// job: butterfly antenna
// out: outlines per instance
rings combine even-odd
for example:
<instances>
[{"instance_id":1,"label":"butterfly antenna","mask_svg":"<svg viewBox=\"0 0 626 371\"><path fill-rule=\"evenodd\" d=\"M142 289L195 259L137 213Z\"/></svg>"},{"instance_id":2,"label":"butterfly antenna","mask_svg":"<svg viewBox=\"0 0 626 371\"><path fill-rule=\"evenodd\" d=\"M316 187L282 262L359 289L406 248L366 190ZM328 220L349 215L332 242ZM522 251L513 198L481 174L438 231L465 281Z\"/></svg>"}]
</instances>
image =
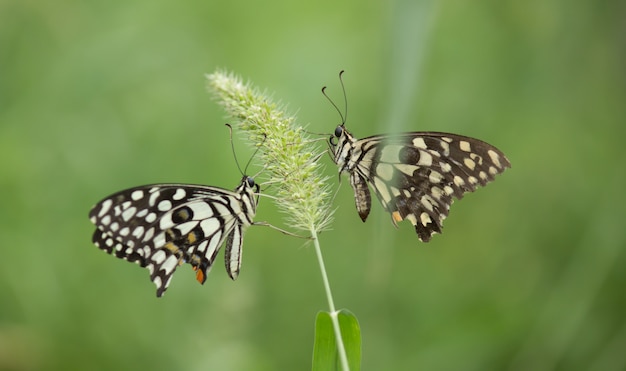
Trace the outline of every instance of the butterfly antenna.
<instances>
[{"instance_id":1,"label":"butterfly antenna","mask_svg":"<svg viewBox=\"0 0 626 371\"><path fill-rule=\"evenodd\" d=\"M344 83L342 77L345 71L341 70L339 74L339 79L341 84L344 100L344 110L343 123L344 125L347 120L348 108L347 96Z\"/></svg>"},{"instance_id":2,"label":"butterfly antenna","mask_svg":"<svg viewBox=\"0 0 626 371\"><path fill-rule=\"evenodd\" d=\"M263 145L266 139L267 139L267 135L265 134L263 134L263 140L262 142L258 144L256 149L248 161L244 169L244 170L247 174L247 170L252 161L252 160L256 155L260 149Z\"/></svg>"},{"instance_id":3,"label":"butterfly antenna","mask_svg":"<svg viewBox=\"0 0 626 371\"><path fill-rule=\"evenodd\" d=\"M241 174L244 175L244 173L241 168L237 158L236 153L234 146L233 135L233 130L231 125L227 123L224 125L227 126L229 128L230 140L231 148L236 165Z\"/></svg>"},{"instance_id":4,"label":"butterfly antenna","mask_svg":"<svg viewBox=\"0 0 626 371\"><path fill-rule=\"evenodd\" d=\"M341 111L331 98L327 95L326 91L324 91L328 88L325 86L322 89L322 93L325 97L332 105L336 110L340 116L342 127L345 123L345 118ZM340 73L340 80L341 78L341 74L343 73L343 69ZM345 96L345 89L344 91L344 98ZM342 85L343 87L343 82Z\"/></svg>"}]
</instances>

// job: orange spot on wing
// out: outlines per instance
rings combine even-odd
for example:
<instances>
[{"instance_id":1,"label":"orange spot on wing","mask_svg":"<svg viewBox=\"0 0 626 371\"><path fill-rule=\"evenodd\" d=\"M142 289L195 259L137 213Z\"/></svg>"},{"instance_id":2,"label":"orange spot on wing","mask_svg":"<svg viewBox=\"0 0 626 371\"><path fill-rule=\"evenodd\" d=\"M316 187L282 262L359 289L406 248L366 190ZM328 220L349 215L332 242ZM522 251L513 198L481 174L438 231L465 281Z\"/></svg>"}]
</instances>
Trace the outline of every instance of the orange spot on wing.
<instances>
[{"instance_id":1,"label":"orange spot on wing","mask_svg":"<svg viewBox=\"0 0 626 371\"><path fill-rule=\"evenodd\" d=\"M395 222L399 222L403 220L403 219L399 212L398 211L394 211L393 213L392 211L392 218Z\"/></svg>"},{"instance_id":2,"label":"orange spot on wing","mask_svg":"<svg viewBox=\"0 0 626 371\"><path fill-rule=\"evenodd\" d=\"M194 265L193 270L196 271L196 279L199 283L203 284L206 278L203 271L201 269L197 269L199 268L195 266Z\"/></svg>"}]
</instances>

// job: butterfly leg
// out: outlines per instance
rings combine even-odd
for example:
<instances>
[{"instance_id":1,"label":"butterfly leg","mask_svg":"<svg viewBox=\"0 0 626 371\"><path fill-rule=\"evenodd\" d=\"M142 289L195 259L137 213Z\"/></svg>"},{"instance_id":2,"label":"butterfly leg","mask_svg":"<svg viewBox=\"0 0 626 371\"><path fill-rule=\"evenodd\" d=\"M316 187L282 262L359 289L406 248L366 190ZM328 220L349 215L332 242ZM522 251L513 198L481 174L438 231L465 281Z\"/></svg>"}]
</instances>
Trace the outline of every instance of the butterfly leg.
<instances>
[{"instance_id":1,"label":"butterfly leg","mask_svg":"<svg viewBox=\"0 0 626 371\"><path fill-rule=\"evenodd\" d=\"M308 236L304 236L296 234L293 233L275 226L269 223L262 221L264 222L255 222L251 225L260 226L264 226L269 227L281 233L294 237L305 239L312 239L312 237Z\"/></svg>"}]
</instances>

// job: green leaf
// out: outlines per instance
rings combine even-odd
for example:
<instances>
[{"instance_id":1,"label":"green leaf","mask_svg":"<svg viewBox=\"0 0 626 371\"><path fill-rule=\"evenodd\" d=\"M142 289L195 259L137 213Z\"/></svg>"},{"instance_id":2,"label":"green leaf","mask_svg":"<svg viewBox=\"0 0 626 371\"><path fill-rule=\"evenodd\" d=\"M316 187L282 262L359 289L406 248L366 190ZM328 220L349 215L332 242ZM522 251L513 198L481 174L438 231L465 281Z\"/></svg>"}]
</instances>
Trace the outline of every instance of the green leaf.
<instances>
[{"instance_id":1,"label":"green leaf","mask_svg":"<svg viewBox=\"0 0 626 371\"><path fill-rule=\"evenodd\" d=\"M342 370L340 363L336 339L330 312L319 312L316 319L316 325L312 371L337 371ZM344 309L337 312L337 316L348 361L349 366L351 371L359 371L361 359L361 341L360 330L357 318L349 311Z\"/></svg>"}]
</instances>

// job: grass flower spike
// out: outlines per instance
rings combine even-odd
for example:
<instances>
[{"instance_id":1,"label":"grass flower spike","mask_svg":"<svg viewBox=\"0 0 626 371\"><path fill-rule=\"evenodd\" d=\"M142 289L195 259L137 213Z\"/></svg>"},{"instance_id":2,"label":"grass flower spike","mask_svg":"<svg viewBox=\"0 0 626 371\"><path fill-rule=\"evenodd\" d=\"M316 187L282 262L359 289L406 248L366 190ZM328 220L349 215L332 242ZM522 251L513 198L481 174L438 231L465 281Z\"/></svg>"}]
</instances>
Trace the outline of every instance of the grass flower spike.
<instances>
[{"instance_id":1,"label":"grass flower spike","mask_svg":"<svg viewBox=\"0 0 626 371\"><path fill-rule=\"evenodd\" d=\"M311 147L312 140L308 138L303 128L294 124L295 119L288 115L268 98L233 75L219 71L207 76L209 87L215 94L219 102L231 117L235 119L237 127L247 134L249 142L259 147L260 159L264 166L263 175L269 174L269 183L278 185L276 193L278 207L287 215L290 225L299 229L318 232L327 228L332 220L330 204L330 193L326 184L326 177L322 176L318 159L323 153L319 148Z\"/></svg>"}]
</instances>

